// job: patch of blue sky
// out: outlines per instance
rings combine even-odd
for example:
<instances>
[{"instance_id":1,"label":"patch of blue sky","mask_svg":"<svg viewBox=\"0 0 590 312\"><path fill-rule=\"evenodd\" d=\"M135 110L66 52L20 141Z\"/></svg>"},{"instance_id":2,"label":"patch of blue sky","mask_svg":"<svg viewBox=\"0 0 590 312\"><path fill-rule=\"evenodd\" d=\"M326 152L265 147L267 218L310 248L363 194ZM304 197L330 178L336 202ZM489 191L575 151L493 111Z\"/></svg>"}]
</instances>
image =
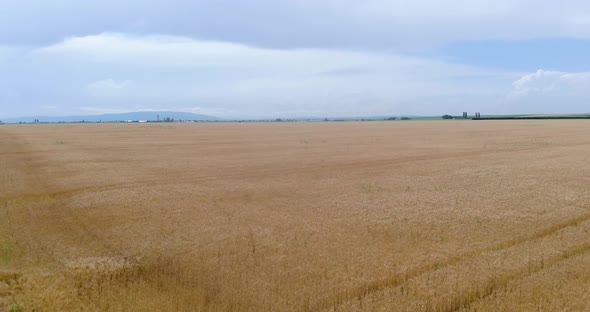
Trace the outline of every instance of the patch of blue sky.
<instances>
[{"instance_id":1,"label":"patch of blue sky","mask_svg":"<svg viewBox=\"0 0 590 312\"><path fill-rule=\"evenodd\" d=\"M528 40L518 41L467 41L451 43L440 48L434 53L453 63L467 64L516 71L526 71L530 72L539 69L569 72L577 72L590 71L590 63L588 59L590 52L590 40L566 38L559 39Z\"/></svg>"}]
</instances>

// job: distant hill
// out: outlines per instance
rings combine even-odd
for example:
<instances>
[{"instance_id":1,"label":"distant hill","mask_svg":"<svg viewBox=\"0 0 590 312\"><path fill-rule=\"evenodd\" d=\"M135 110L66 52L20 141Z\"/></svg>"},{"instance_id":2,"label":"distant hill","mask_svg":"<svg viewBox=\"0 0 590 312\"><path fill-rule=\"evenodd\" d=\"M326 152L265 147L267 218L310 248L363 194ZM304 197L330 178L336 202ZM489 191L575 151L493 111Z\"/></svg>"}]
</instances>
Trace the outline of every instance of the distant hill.
<instances>
[{"instance_id":1,"label":"distant hill","mask_svg":"<svg viewBox=\"0 0 590 312\"><path fill-rule=\"evenodd\" d=\"M157 111L141 111L139 112L134 112L113 114L70 116L35 116L15 118L1 119L4 123L33 122L37 119L41 122L78 122L82 121L91 122L106 122L129 121L127 120L137 121L141 120L156 121L159 115L160 120L167 118L171 118L175 120L187 120L210 121L220 120L219 118L212 116L191 113L183 112Z\"/></svg>"}]
</instances>

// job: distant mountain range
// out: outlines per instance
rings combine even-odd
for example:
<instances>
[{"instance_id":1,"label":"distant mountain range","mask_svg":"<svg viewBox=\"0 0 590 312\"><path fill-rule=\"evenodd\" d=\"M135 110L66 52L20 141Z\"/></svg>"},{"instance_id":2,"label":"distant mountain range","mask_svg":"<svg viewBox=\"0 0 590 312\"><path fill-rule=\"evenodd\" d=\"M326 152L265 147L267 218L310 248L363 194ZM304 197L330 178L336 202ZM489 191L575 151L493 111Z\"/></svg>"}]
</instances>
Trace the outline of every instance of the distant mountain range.
<instances>
[{"instance_id":1,"label":"distant mountain range","mask_svg":"<svg viewBox=\"0 0 590 312\"><path fill-rule=\"evenodd\" d=\"M4 123L34 122L35 120L39 120L39 122L79 122L83 121L88 122L103 122L134 121L150 121L163 120L166 118L170 118L176 120L187 120L210 121L216 121L222 119L212 116L183 112L159 111L141 111L139 112L135 112L112 114L91 115L77 116L36 116L1 119Z\"/></svg>"}]
</instances>

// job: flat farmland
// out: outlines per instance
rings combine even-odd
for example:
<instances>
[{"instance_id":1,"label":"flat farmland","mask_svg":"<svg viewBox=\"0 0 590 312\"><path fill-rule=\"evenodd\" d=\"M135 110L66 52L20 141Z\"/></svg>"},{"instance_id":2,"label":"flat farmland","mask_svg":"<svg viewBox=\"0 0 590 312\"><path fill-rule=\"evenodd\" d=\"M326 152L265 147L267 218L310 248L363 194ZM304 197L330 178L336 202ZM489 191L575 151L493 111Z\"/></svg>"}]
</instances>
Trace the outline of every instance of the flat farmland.
<instances>
[{"instance_id":1,"label":"flat farmland","mask_svg":"<svg viewBox=\"0 0 590 312\"><path fill-rule=\"evenodd\" d=\"M253 123L46 124L0 126L0 311L487 311L590 310L590 120L454 121L437 121Z\"/></svg>"}]
</instances>

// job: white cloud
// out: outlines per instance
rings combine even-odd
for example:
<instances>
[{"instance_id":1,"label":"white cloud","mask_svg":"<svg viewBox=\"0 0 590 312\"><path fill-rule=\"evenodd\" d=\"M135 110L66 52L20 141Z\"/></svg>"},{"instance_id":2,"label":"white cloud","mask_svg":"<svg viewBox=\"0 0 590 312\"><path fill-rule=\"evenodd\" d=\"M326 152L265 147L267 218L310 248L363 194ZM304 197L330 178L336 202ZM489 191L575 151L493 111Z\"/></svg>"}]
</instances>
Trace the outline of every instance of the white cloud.
<instances>
[{"instance_id":1,"label":"white cloud","mask_svg":"<svg viewBox=\"0 0 590 312\"><path fill-rule=\"evenodd\" d=\"M319 116L352 116L414 114L436 115L464 111L479 111L487 113L546 112L553 107L557 109L580 110L588 96L590 74L540 70L533 73L515 73L455 64L424 57L415 57L386 53L324 49L300 49L290 50L268 49L227 42L208 41L172 36L146 36L104 33L98 35L68 38L61 42L34 50L21 60L22 76L34 78L26 80L37 92L25 94L39 94L39 99L52 103L84 103L84 110L90 112L111 112L141 110L183 110L236 118ZM37 73L50 73L59 72L56 77L35 77Z\"/></svg>"},{"instance_id":2,"label":"white cloud","mask_svg":"<svg viewBox=\"0 0 590 312\"><path fill-rule=\"evenodd\" d=\"M307 72L311 69L315 72L328 71L342 66L347 63L351 66L359 66L364 67L385 61L403 61L406 66L425 62L424 60L368 53L360 53L321 49L305 49L287 50L258 48L235 43L225 42L193 40L185 37L163 36L138 36L108 33L96 35L68 38L59 43L33 51L33 55L59 57L82 61L113 65L118 64L126 66L140 65L150 69L160 67L172 68L176 66L184 68L189 67L203 69L215 68L217 70L229 69L246 71L251 70L258 72L281 72L287 69L292 73L299 70Z\"/></svg>"},{"instance_id":3,"label":"white cloud","mask_svg":"<svg viewBox=\"0 0 590 312\"><path fill-rule=\"evenodd\" d=\"M132 81L128 80L118 82L112 79L106 79L93 82L88 85L88 90L91 95L99 96L110 95L118 95L120 90L130 85Z\"/></svg>"},{"instance_id":4,"label":"white cloud","mask_svg":"<svg viewBox=\"0 0 590 312\"><path fill-rule=\"evenodd\" d=\"M550 94L555 95L570 95L575 96L590 95L590 72L585 72L573 73L557 71L547 71L540 69L538 71L524 75L519 79L513 82L513 95L522 96L537 94L546 95Z\"/></svg>"},{"instance_id":5,"label":"white cloud","mask_svg":"<svg viewBox=\"0 0 590 312\"><path fill-rule=\"evenodd\" d=\"M539 69L535 72L523 74L512 83L512 89L497 108L497 113L590 113L588 106L588 101L590 98L590 72L573 72L551 71Z\"/></svg>"},{"instance_id":6,"label":"white cloud","mask_svg":"<svg viewBox=\"0 0 590 312\"><path fill-rule=\"evenodd\" d=\"M67 109L82 106L87 112L181 109L188 112L199 106L199 113L239 118L316 116L354 116L404 114L437 114L468 110L472 104L492 106L496 99L509 92L510 84L516 77L512 73L449 63L427 57L414 57L390 53L328 49L301 49L287 50L262 48L227 42L209 41L171 36L150 36L104 33L96 35L68 38L60 42L32 50L13 62L14 72L19 74L10 83L19 85L11 88L23 96L22 102L60 105L59 114L67 114Z\"/></svg>"},{"instance_id":7,"label":"white cloud","mask_svg":"<svg viewBox=\"0 0 590 312\"><path fill-rule=\"evenodd\" d=\"M85 114L90 114L94 115L98 114L119 113L124 113L130 111L127 109L122 108L104 107L103 107L81 106L83 107L77 107L77 110Z\"/></svg>"},{"instance_id":8,"label":"white cloud","mask_svg":"<svg viewBox=\"0 0 590 312\"><path fill-rule=\"evenodd\" d=\"M213 109L243 116L309 115L318 114L333 116L410 113L437 113L444 110L432 102L433 97L487 96L499 90L498 81L506 79L507 73L448 63L430 59L372 52L356 52L326 49L308 49L286 50L256 48L235 43L202 41L182 37L162 36L134 36L104 33L99 35L69 38L57 44L35 50L31 55L52 64L63 63L62 68L85 68L85 76L107 72L113 77L92 82L88 87L92 95L135 96L146 105L162 106L162 102L178 107L200 106L205 111ZM428 105L416 107L421 98L428 98Z\"/></svg>"}]
</instances>

